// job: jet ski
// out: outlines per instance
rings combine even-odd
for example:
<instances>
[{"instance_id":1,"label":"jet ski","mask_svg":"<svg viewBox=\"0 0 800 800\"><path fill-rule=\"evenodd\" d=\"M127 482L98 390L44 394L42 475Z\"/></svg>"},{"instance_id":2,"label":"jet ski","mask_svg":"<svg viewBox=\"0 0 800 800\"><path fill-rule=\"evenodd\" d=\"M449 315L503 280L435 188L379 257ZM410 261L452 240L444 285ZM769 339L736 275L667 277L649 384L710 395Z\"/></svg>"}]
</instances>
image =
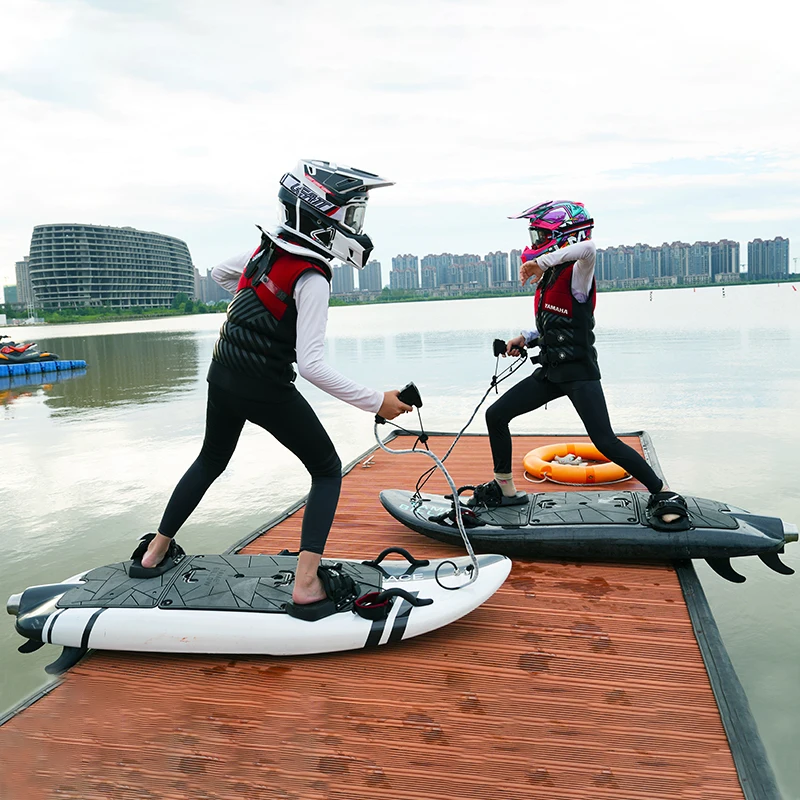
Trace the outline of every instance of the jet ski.
<instances>
[{"instance_id":1,"label":"jet ski","mask_svg":"<svg viewBox=\"0 0 800 800\"><path fill-rule=\"evenodd\" d=\"M56 354L40 351L37 343L19 343L12 340L8 336L0 335L0 364L21 364L46 361L58 361L60 357Z\"/></svg>"}]
</instances>

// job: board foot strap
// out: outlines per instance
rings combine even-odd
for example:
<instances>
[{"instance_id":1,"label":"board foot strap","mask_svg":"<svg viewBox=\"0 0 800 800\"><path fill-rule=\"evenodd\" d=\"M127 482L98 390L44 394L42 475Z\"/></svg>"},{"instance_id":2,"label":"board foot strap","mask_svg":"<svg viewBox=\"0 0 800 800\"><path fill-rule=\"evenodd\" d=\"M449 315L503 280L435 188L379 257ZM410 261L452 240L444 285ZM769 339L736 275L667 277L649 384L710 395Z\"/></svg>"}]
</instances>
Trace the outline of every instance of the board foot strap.
<instances>
[{"instance_id":1,"label":"board foot strap","mask_svg":"<svg viewBox=\"0 0 800 800\"><path fill-rule=\"evenodd\" d=\"M373 620L379 620L388 617L394 597L401 597L415 607L430 605L435 601L429 598L420 598L400 588L393 588L379 592L375 591L364 594L355 601L353 610L363 618Z\"/></svg>"}]
</instances>

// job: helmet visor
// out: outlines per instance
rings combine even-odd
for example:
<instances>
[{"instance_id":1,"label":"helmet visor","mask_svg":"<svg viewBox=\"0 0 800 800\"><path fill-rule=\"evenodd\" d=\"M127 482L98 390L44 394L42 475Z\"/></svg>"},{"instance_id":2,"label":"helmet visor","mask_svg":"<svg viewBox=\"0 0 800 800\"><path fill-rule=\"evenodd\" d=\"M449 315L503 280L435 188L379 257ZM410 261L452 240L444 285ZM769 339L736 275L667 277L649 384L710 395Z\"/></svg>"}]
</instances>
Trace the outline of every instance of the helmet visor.
<instances>
[{"instance_id":1,"label":"helmet visor","mask_svg":"<svg viewBox=\"0 0 800 800\"><path fill-rule=\"evenodd\" d=\"M535 249L540 247L547 243L553 236L552 232L547 230L531 227L529 230L532 247Z\"/></svg>"},{"instance_id":2,"label":"helmet visor","mask_svg":"<svg viewBox=\"0 0 800 800\"><path fill-rule=\"evenodd\" d=\"M367 206L363 203L355 203L344 206L344 215L343 224L352 231L357 234L361 234L363 230L364 219Z\"/></svg>"}]
</instances>

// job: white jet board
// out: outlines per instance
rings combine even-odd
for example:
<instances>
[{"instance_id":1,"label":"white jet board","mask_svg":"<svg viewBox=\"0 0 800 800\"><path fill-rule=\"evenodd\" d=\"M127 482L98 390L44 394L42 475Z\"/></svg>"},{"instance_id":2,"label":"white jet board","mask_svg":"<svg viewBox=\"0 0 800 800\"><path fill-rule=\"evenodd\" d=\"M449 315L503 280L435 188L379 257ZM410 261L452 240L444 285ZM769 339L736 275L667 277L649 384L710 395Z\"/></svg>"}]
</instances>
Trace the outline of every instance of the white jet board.
<instances>
[{"instance_id":1,"label":"white jet board","mask_svg":"<svg viewBox=\"0 0 800 800\"><path fill-rule=\"evenodd\" d=\"M290 600L297 557L290 555L197 555L185 557L177 567L156 578L134 579L126 574L130 562L121 562L79 574L61 584L33 587L9 600L8 611L17 615L17 631L31 640L21 647L28 652L45 643L71 648L183 653L299 655L367 648L407 639L441 628L477 608L495 593L510 573L511 561L503 555L479 555L478 579L466 586L473 569L469 557L426 561L384 560L377 566L354 560L326 561L322 563L341 563L358 585L360 594L400 587L416 597L434 601L428 605L415 606L403 597L393 597L388 615L381 619L366 619L349 609L310 623L286 614L285 605Z\"/></svg>"}]
</instances>

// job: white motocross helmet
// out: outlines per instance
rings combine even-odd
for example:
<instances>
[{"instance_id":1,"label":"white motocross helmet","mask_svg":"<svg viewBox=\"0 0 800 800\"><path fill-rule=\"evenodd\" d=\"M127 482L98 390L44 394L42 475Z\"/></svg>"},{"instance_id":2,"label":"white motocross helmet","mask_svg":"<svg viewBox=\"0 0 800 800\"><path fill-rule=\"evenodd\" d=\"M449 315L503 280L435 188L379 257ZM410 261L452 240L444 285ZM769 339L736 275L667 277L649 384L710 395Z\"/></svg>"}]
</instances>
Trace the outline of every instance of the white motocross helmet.
<instances>
[{"instance_id":1,"label":"white motocross helmet","mask_svg":"<svg viewBox=\"0 0 800 800\"><path fill-rule=\"evenodd\" d=\"M371 238L362 232L369 190L392 185L394 183L369 172L321 160L301 160L293 171L281 177L279 193L279 234L284 233L328 259L336 258L362 270L370 258L373 247Z\"/></svg>"}]
</instances>

